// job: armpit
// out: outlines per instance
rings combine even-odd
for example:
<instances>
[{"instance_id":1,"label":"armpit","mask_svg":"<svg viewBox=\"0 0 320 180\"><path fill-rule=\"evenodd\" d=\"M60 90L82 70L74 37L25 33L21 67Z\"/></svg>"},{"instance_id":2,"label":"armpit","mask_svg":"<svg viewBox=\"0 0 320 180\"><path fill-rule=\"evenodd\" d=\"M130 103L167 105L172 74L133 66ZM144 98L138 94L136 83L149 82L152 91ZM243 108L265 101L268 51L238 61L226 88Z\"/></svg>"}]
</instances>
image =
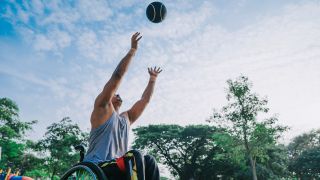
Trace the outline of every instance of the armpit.
<instances>
[{"instance_id":1,"label":"armpit","mask_svg":"<svg viewBox=\"0 0 320 180\"><path fill-rule=\"evenodd\" d=\"M128 125L132 125L131 124L128 113L126 112L124 112L120 114L120 117L123 117L126 121Z\"/></svg>"}]
</instances>

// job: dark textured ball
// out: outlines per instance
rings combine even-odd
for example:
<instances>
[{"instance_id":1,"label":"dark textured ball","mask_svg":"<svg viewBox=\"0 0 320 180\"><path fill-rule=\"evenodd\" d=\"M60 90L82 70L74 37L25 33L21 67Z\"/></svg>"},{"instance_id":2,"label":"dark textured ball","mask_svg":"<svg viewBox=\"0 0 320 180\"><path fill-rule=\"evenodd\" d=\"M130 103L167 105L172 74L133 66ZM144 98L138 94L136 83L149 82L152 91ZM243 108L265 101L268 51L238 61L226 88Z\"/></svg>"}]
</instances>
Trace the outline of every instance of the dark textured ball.
<instances>
[{"instance_id":1,"label":"dark textured ball","mask_svg":"<svg viewBox=\"0 0 320 180\"><path fill-rule=\"evenodd\" d=\"M149 20L154 23L158 23L164 20L166 16L167 11L166 8L163 3L159 2L153 2L149 4L146 10L146 14Z\"/></svg>"}]
</instances>

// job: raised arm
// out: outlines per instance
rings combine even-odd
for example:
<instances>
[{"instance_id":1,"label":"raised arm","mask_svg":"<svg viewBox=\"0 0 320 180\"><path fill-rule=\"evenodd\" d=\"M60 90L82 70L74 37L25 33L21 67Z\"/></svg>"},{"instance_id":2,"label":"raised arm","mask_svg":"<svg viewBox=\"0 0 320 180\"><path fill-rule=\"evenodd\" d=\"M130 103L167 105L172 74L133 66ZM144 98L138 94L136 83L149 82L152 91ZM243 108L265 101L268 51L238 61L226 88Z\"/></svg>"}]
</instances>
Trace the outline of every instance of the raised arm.
<instances>
[{"instance_id":1,"label":"raised arm","mask_svg":"<svg viewBox=\"0 0 320 180\"><path fill-rule=\"evenodd\" d=\"M147 105L149 103L154 90L155 83L158 75L162 70L159 68L155 67L153 68L148 68L148 71L150 76L148 84L142 95L141 99L136 102L132 107L131 109L125 112L126 113L127 113L130 123L130 124L134 123L137 119L142 113Z\"/></svg>"},{"instance_id":2,"label":"raised arm","mask_svg":"<svg viewBox=\"0 0 320 180\"><path fill-rule=\"evenodd\" d=\"M113 73L109 81L107 82L102 91L96 98L94 106L97 107L105 107L108 103L110 104L113 96L118 88L123 77L128 68L133 56L134 56L138 46L138 41L142 38L138 32L131 37L131 48L129 52L126 55L120 62Z\"/></svg>"}]
</instances>

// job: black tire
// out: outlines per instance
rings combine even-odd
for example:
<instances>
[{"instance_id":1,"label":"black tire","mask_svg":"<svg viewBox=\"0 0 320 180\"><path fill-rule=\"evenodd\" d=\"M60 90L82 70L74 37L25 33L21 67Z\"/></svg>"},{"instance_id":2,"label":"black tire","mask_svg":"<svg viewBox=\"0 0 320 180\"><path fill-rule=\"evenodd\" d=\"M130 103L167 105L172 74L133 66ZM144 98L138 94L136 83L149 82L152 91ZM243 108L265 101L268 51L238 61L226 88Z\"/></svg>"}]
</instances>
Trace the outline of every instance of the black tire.
<instances>
[{"instance_id":1,"label":"black tire","mask_svg":"<svg viewBox=\"0 0 320 180\"><path fill-rule=\"evenodd\" d=\"M81 172L81 177L87 180L107 180L107 179L102 169L95 164L90 162L81 162L75 165L70 169L62 175L61 180L72 180L77 179L78 174L77 173Z\"/></svg>"}]
</instances>

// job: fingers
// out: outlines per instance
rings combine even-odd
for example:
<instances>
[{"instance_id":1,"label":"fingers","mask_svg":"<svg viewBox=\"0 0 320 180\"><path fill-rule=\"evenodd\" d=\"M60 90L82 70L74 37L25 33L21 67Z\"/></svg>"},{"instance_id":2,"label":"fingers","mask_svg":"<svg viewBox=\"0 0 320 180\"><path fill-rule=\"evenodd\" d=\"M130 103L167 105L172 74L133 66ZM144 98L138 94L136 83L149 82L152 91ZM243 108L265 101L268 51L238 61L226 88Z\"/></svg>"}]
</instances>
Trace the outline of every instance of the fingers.
<instances>
[{"instance_id":1,"label":"fingers","mask_svg":"<svg viewBox=\"0 0 320 180\"><path fill-rule=\"evenodd\" d=\"M133 34L132 39L138 41L142 38L142 36L140 36L140 32L136 32L135 34ZM139 36L140 36L140 37Z\"/></svg>"},{"instance_id":2,"label":"fingers","mask_svg":"<svg viewBox=\"0 0 320 180\"><path fill-rule=\"evenodd\" d=\"M134 33L132 37L136 37L141 33L137 32L135 34Z\"/></svg>"},{"instance_id":3,"label":"fingers","mask_svg":"<svg viewBox=\"0 0 320 180\"><path fill-rule=\"evenodd\" d=\"M155 65L154 70L154 71L158 73L159 74L162 70L159 66L158 69Z\"/></svg>"},{"instance_id":4,"label":"fingers","mask_svg":"<svg viewBox=\"0 0 320 180\"><path fill-rule=\"evenodd\" d=\"M141 35L136 41L139 41L142 37Z\"/></svg>"},{"instance_id":5,"label":"fingers","mask_svg":"<svg viewBox=\"0 0 320 180\"><path fill-rule=\"evenodd\" d=\"M159 67L155 66L153 67L148 67L148 72L150 73L154 73L158 74L162 72L162 69Z\"/></svg>"}]
</instances>

